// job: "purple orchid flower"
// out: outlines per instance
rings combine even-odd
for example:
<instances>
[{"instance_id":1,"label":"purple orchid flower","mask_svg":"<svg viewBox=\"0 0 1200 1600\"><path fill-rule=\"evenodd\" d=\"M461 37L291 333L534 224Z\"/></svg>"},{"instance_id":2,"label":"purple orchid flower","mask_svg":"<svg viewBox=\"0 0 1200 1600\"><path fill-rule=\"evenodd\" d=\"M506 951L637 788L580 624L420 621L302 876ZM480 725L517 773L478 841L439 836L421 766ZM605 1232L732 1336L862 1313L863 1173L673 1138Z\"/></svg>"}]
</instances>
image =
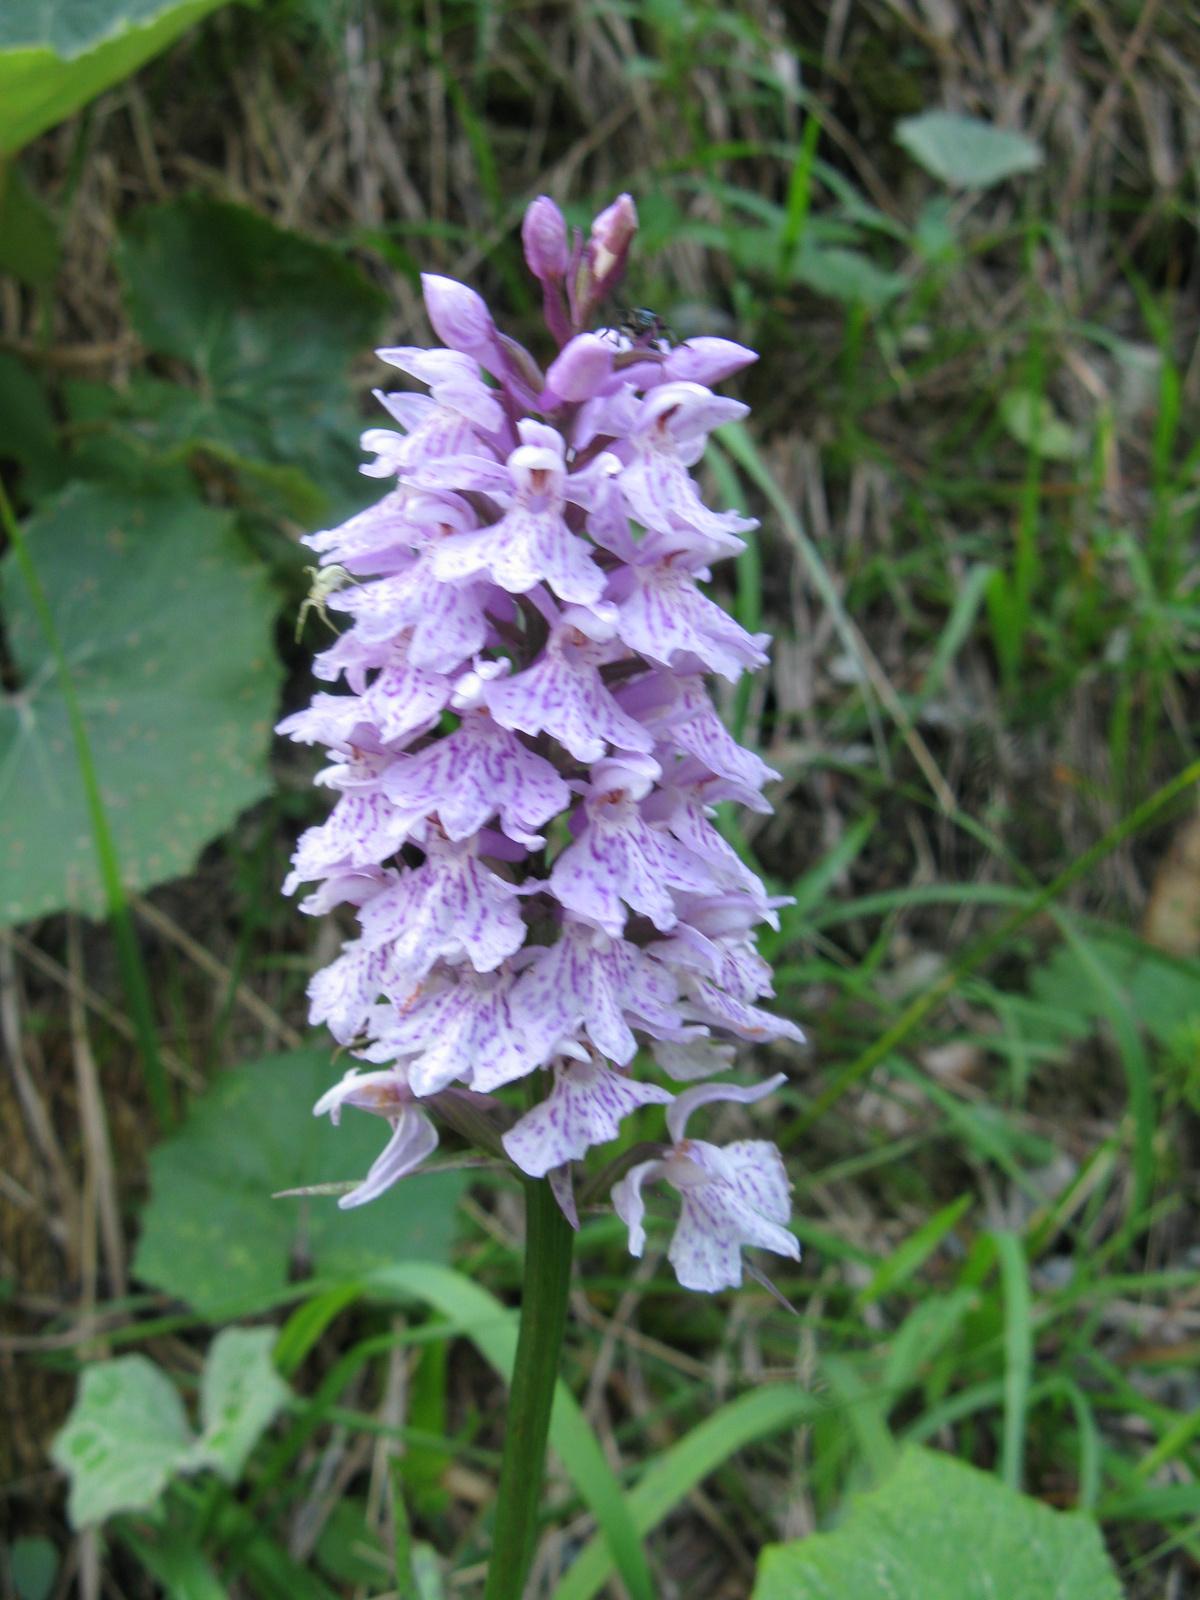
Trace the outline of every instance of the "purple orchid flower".
<instances>
[{"instance_id":1,"label":"purple orchid flower","mask_svg":"<svg viewBox=\"0 0 1200 1600\"><path fill-rule=\"evenodd\" d=\"M576 1050L574 1057L556 1063L554 1086L549 1095L521 1119L503 1137L504 1148L519 1168L530 1176L541 1177L556 1168L583 1157L589 1148L616 1139L624 1117L644 1104L672 1104L671 1092L654 1084L634 1080L600 1062L584 1051Z\"/></svg>"},{"instance_id":2,"label":"purple orchid flower","mask_svg":"<svg viewBox=\"0 0 1200 1600\"><path fill-rule=\"evenodd\" d=\"M393 1130L391 1139L374 1163L362 1183L339 1199L339 1208L346 1209L357 1207L376 1198L401 1178L413 1171L438 1147L438 1132L429 1117L415 1106L415 1098L403 1073L399 1070L361 1074L352 1068L342 1080L325 1094L314 1107L314 1115L329 1114L334 1125L338 1123L342 1106L348 1104L388 1118Z\"/></svg>"},{"instance_id":3,"label":"purple orchid flower","mask_svg":"<svg viewBox=\"0 0 1200 1600\"><path fill-rule=\"evenodd\" d=\"M719 801L770 811L763 789L778 774L729 735L705 687L709 672L734 680L765 662L766 635L752 636L701 591L711 563L737 553L755 521L705 504L692 473L712 430L745 417L746 406L711 389L756 358L733 341L699 337L681 345L592 323L626 266L638 220L626 194L571 240L559 207L542 196L527 211L521 238L558 352L546 369L500 329L476 292L443 276L422 279L429 318L445 349L387 348L378 355L429 392L376 392L391 424L363 433L367 475L392 482L377 504L305 541L336 574L327 602L348 626L313 663L324 690L278 727L288 738L328 748L331 762L316 779L337 795L327 819L299 836L285 891L307 886L302 911L356 917L360 931L309 984L310 1018L374 1070L351 1072L317 1104L336 1120L344 1104L386 1116L393 1135L368 1175L341 1203L358 1206L419 1167L438 1142L429 1113L449 1094L477 1099L537 1073L547 1092L502 1135L506 1154L524 1175L547 1178L564 1212L576 1224L571 1164L614 1138L631 1112L663 1105L671 1144L665 1157L634 1169L612 1193L636 1255L644 1247L642 1185L661 1176L682 1195L672 1255L681 1283L710 1290L740 1283L744 1243L795 1256L783 1166L772 1144L748 1140L722 1149L685 1137L687 1115L710 1100L752 1101L781 1080L744 1090L719 1081L753 1042L801 1039L798 1028L758 1005L772 988L754 933L779 905L712 824ZM680 1092L628 1072L641 1046Z\"/></svg>"},{"instance_id":4,"label":"purple orchid flower","mask_svg":"<svg viewBox=\"0 0 1200 1600\"><path fill-rule=\"evenodd\" d=\"M685 1137L689 1115L702 1104L723 1100L747 1104L763 1098L787 1080L780 1074L748 1089L726 1084L706 1083L682 1092L666 1114L673 1147L665 1158L636 1165L612 1191L613 1206L628 1228L631 1254L641 1258L645 1245L643 1185L664 1177L681 1196L681 1212L667 1256L682 1287L711 1292L742 1285L742 1246L755 1246L798 1260L801 1246L786 1227L791 1211L787 1177L776 1147L764 1141L740 1141L723 1148Z\"/></svg>"}]
</instances>

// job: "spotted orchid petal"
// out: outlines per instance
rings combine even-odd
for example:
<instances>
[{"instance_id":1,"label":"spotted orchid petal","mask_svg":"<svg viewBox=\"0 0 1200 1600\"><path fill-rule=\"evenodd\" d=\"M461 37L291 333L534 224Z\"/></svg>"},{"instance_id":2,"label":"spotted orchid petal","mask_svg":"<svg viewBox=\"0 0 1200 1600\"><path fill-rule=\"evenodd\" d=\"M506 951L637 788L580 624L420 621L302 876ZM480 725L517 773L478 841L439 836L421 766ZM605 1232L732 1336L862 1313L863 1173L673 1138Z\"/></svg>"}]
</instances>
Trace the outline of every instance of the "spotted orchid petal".
<instances>
[{"instance_id":1,"label":"spotted orchid petal","mask_svg":"<svg viewBox=\"0 0 1200 1600\"><path fill-rule=\"evenodd\" d=\"M667 1163L659 1159L635 1165L612 1190L610 1197L616 1213L629 1229L629 1251L636 1259L644 1255L646 1236L644 1225L645 1203L642 1194L643 1185L662 1176L667 1171Z\"/></svg>"},{"instance_id":2,"label":"spotted orchid petal","mask_svg":"<svg viewBox=\"0 0 1200 1600\"><path fill-rule=\"evenodd\" d=\"M493 390L486 385L481 377L479 363L467 355L455 350L428 350L418 347L394 347L375 351L379 359L428 385L432 400L440 407L457 412L487 432L497 432L504 426L505 414ZM385 397L374 391L384 404L412 399L409 395Z\"/></svg>"},{"instance_id":3,"label":"spotted orchid petal","mask_svg":"<svg viewBox=\"0 0 1200 1600\"><path fill-rule=\"evenodd\" d=\"M415 985L430 971L436 959L469 960L478 972L494 970L523 943L525 930L518 904L516 887L497 876L468 851L430 841L430 850L422 867L405 870L394 885L367 903L361 915L365 944L369 949L387 953L389 966Z\"/></svg>"},{"instance_id":4,"label":"spotted orchid petal","mask_svg":"<svg viewBox=\"0 0 1200 1600\"><path fill-rule=\"evenodd\" d=\"M411 758L391 764L381 779L382 790L401 812L425 817L436 812L441 827L450 840L466 840L498 814L504 832L512 839L534 848L543 842L536 831L570 804L570 790L551 763L526 748L514 734L498 726L489 714L479 711L468 713L459 729Z\"/></svg>"},{"instance_id":5,"label":"spotted orchid petal","mask_svg":"<svg viewBox=\"0 0 1200 1600\"><path fill-rule=\"evenodd\" d=\"M670 668L679 657L699 659L709 669L735 683L745 670L757 670L768 662L763 647L769 635L751 636L726 612L700 592L692 575L678 566L661 564L629 570L629 592L620 602L619 635L628 646L653 662Z\"/></svg>"},{"instance_id":6,"label":"spotted orchid petal","mask_svg":"<svg viewBox=\"0 0 1200 1600\"><path fill-rule=\"evenodd\" d=\"M374 1002L382 991L389 967L388 953L384 950L370 949L361 939L344 944L342 954L329 965L314 974L308 985L307 994L310 1001L309 1022L314 1028L324 1024L340 1044L349 1045L364 1027Z\"/></svg>"},{"instance_id":7,"label":"spotted orchid petal","mask_svg":"<svg viewBox=\"0 0 1200 1600\"><path fill-rule=\"evenodd\" d=\"M704 1038L679 1042L665 1039L653 1041L652 1050L655 1061L675 1082L691 1082L713 1076L731 1068L736 1057L736 1047Z\"/></svg>"},{"instance_id":8,"label":"spotted orchid petal","mask_svg":"<svg viewBox=\"0 0 1200 1600\"><path fill-rule=\"evenodd\" d=\"M484 615L489 596L487 584L469 582L459 585L441 582L434 573L430 552L424 552L403 569L369 586L345 590L331 596L329 604L335 609L351 613L358 638L366 643L392 641L398 633L411 630L407 656L412 665L429 671L449 673L480 650L487 640L487 624Z\"/></svg>"},{"instance_id":9,"label":"spotted orchid petal","mask_svg":"<svg viewBox=\"0 0 1200 1600\"><path fill-rule=\"evenodd\" d=\"M790 1215L787 1181L780 1155L773 1145L760 1141L746 1141L723 1148L693 1143L688 1155L670 1162L667 1176L681 1194L680 1218L667 1256L682 1287L710 1293L742 1285L742 1246L755 1246L795 1260L800 1256L799 1242L784 1226Z\"/></svg>"},{"instance_id":10,"label":"spotted orchid petal","mask_svg":"<svg viewBox=\"0 0 1200 1600\"><path fill-rule=\"evenodd\" d=\"M549 889L564 907L594 922L615 938L623 933L627 908L650 918L656 928L666 932L678 921L672 889L705 893L717 886L704 863L685 850L670 836L647 825L635 801L623 788L595 796L586 806L586 823L578 839L558 856L550 875Z\"/></svg>"},{"instance_id":11,"label":"spotted orchid petal","mask_svg":"<svg viewBox=\"0 0 1200 1600\"><path fill-rule=\"evenodd\" d=\"M369 867L394 854L411 835L420 815L396 807L383 793L345 794L337 803L326 822L304 831L292 856L293 869L285 881L284 892L289 894L302 883L314 881L330 873Z\"/></svg>"},{"instance_id":12,"label":"spotted orchid petal","mask_svg":"<svg viewBox=\"0 0 1200 1600\"><path fill-rule=\"evenodd\" d=\"M547 1036L551 1042L583 1032L606 1058L626 1066L636 1054L637 1043L632 1024L650 1033L676 1037L684 1030L677 1006L677 985L669 973L634 946L579 918L566 918L558 942L537 953L515 988L512 1004L518 1027L532 1037Z\"/></svg>"},{"instance_id":13,"label":"spotted orchid petal","mask_svg":"<svg viewBox=\"0 0 1200 1600\"><path fill-rule=\"evenodd\" d=\"M600 213L586 242L546 196L528 208L521 236L558 352L547 369L497 325L477 292L438 274L422 278L427 312L445 349L387 348L378 354L429 392L375 392L389 422L361 436L382 498L338 527L304 537L322 564L309 601L349 624L312 665L321 683L342 686L281 721L280 734L331 751L315 781L337 792L329 817L300 836L285 889L307 884L305 912L356 917L361 933L309 983L310 1017L375 1070L353 1072L321 1100L334 1119L347 1104L387 1116L393 1137L344 1205L362 1205L425 1159L438 1137L425 1110L465 1095L481 1106L502 1086L549 1067L553 1087L503 1138L524 1173L548 1179L564 1215L577 1227L570 1163L616 1134L639 1105L668 1105L672 1144L663 1160L640 1164L613 1193L637 1253L645 1247L643 1183L664 1177L682 1198L672 1254L681 1282L710 1289L739 1282L744 1244L794 1253L782 1170L771 1146L750 1142L723 1150L683 1136L689 1111L718 1099L750 1101L777 1084L747 1090L711 1081L736 1058L727 1038L800 1038L794 1025L759 1009L771 978L754 933L779 905L713 825L714 806L725 800L769 812L761 790L777 774L733 740L707 694L706 673L735 678L765 661L763 644L700 592L712 561L739 551L752 520L705 503L691 474L713 429L745 416L744 405L711 389L755 357L732 341L702 337L673 348L652 316L592 332L593 313L622 273L638 219L627 194ZM679 1096L621 1071L649 1041L667 1078L690 1086Z\"/></svg>"},{"instance_id":14,"label":"spotted orchid petal","mask_svg":"<svg viewBox=\"0 0 1200 1600\"><path fill-rule=\"evenodd\" d=\"M499 725L534 736L545 731L579 761L590 762L600 759L610 746L624 750L650 752L654 738L622 710L602 681L597 666L608 651L572 629L553 636L538 661L524 672L494 684L485 691L486 703ZM577 644L565 635L575 633Z\"/></svg>"},{"instance_id":15,"label":"spotted orchid petal","mask_svg":"<svg viewBox=\"0 0 1200 1600\"><path fill-rule=\"evenodd\" d=\"M478 974L468 966L447 970L422 984L418 992L373 1021L374 1042L362 1053L370 1061L407 1060L407 1076L414 1093L421 1097L439 1092L456 1080L484 1093L532 1072L549 1058L555 1040L545 1038L544 1031L522 1027L512 1004L513 973Z\"/></svg>"},{"instance_id":16,"label":"spotted orchid petal","mask_svg":"<svg viewBox=\"0 0 1200 1600\"><path fill-rule=\"evenodd\" d=\"M616 1139L623 1118L638 1107L649 1104L670 1104L671 1092L653 1084L638 1082L593 1061L581 1062L571 1061L555 1069L555 1084L550 1094L503 1136L503 1147L518 1167L529 1176L540 1178L553 1169L584 1156L589 1148Z\"/></svg>"}]
</instances>

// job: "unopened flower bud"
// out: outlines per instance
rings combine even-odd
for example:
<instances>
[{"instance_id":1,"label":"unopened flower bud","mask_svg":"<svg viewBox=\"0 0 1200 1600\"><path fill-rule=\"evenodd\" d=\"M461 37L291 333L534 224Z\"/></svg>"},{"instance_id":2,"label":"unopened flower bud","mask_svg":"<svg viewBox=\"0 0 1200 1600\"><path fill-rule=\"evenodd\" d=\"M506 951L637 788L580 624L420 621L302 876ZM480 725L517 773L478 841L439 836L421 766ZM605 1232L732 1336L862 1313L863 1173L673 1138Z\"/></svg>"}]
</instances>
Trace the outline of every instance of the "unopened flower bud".
<instances>
[{"instance_id":1,"label":"unopened flower bud","mask_svg":"<svg viewBox=\"0 0 1200 1600\"><path fill-rule=\"evenodd\" d=\"M526 261L530 269L540 281L560 281L566 273L568 262L567 230L564 217L553 200L543 195L533 201L526 211L522 227L522 239Z\"/></svg>"},{"instance_id":2,"label":"unopened flower bud","mask_svg":"<svg viewBox=\"0 0 1200 1600\"><path fill-rule=\"evenodd\" d=\"M493 320L483 299L469 287L447 277L425 273L422 277L423 296L430 321L436 333L446 346L472 356L484 366L495 363L497 335Z\"/></svg>"},{"instance_id":3,"label":"unopened flower bud","mask_svg":"<svg viewBox=\"0 0 1200 1600\"><path fill-rule=\"evenodd\" d=\"M639 225L637 211L632 197L626 193L621 195L594 219L588 245L587 257L592 276L597 286L607 289L623 269L630 245Z\"/></svg>"}]
</instances>

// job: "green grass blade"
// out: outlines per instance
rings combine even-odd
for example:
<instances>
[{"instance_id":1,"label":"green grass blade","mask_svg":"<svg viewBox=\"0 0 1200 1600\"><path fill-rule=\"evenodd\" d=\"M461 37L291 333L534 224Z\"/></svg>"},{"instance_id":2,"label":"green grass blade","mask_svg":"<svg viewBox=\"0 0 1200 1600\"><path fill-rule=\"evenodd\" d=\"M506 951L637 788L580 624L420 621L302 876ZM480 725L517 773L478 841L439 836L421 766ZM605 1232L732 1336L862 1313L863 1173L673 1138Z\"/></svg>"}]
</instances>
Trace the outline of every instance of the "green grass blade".
<instances>
[{"instance_id":1,"label":"green grass blade","mask_svg":"<svg viewBox=\"0 0 1200 1600\"><path fill-rule=\"evenodd\" d=\"M577 1402L560 1378L557 1386L550 1426L550 1441L577 1489L600 1523L607 1571L618 1571L633 1600L654 1600L652 1587L631 1499L626 1498ZM487 1291L460 1274L432 1263L400 1262L371 1275L368 1286L376 1292L424 1300L467 1331L474 1344L507 1383L512 1372L518 1336L518 1317Z\"/></svg>"},{"instance_id":2,"label":"green grass blade","mask_svg":"<svg viewBox=\"0 0 1200 1600\"><path fill-rule=\"evenodd\" d=\"M790 177L785 220L781 231L778 276L781 282L786 282L805 228L811 200L813 171L816 151L821 129L819 119L809 113L806 119L799 152Z\"/></svg>"},{"instance_id":3,"label":"green grass blade","mask_svg":"<svg viewBox=\"0 0 1200 1600\"><path fill-rule=\"evenodd\" d=\"M871 1281L861 1292L860 1302L866 1304L878 1299L908 1280L927 1260L973 1204L972 1196L966 1194L937 1212L923 1224L880 1265Z\"/></svg>"},{"instance_id":4,"label":"green grass blade","mask_svg":"<svg viewBox=\"0 0 1200 1600\"><path fill-rule=\"evenodd\" d=\"M117 1524L117 1536L135 1555L162 1587L171 1600L228 1600L227 1592L200 1548L177 1529L172 1528L153 1539L133 1530L123 1518Z\"/></svg>"},{"instance_id":5,"label":"green grass blade","mask_svg":"<svg viewBox=\"0 0 1200 1600\"><path fill-rule=\"evenodd\" d=\"M758 943L765 959L773 961L778 954L801 937L810 915L824 900L833 884L857 857L868 842L878 822L878 812L872 809L856 820L821 860L795 880L790 891L795 904L781 908L779 932L765 927Z\"/></svg>"},{"instance_id":6,"label":"green grass blade","mask_svg":"<svg viewBox=\"0 0 1200 1600\"><path fill-rule=\"evenodd\" d=\"M1006 1485L1018 1491L1022 1488L1025 1428L1033 1360L1033 1343L1030 1296L1027 1267L1022 1244L1015 1234L999 1230L993 1235L999 1260L1003 1290L1005 1368L1003 1438L1001 1460L1001 1475Z\"/></svg>"},{"instance_id":7,"label":"green grass blade","mask_svg":"<svg viewBox=\"0 0 1200 1600\"><path fill-rule=\"evenodd\" d=\"M919 1301L892 1337L883 1374L882 1385L890 1406L916 1382L923 1368L934 1361L959 1328L964 1318L980 1304L978 1292L968 1289L955 1289L944 1295L938 1295Z\"/></svg>"},{"instance_id":8,"label":"green grass blade","mask_svg":"<svg viewBox=\"0 0 1200 1600\"><path fill-rule=\"evenodd\" d=\"M886 1422L887 1397L868 1386L856 1365L844 1356L827 1355L821 1363L838 1407L849 1423L863 1458L875 1483L882 1482L896 1462L896 1444Z\"/></svg>"},{"instance_id":9,"label":"green grass blade","mask_svg":"<svg viewBox=\"0 0 1200 1600\"><path fill-rule=\"evenodd\" d=\"M336 1286L305 1301L290 1317L281 1331L274 1347L273 1360L276 1368L285 1378L293 1375L309 1352L336 1316L359 1298L363 1291L363 1285L359 1281Z\"/></svg>"},{"instance_id":10,"label":"green grass blade","mask_svg":"<svg viewBox=\"0 0 1200 1600\"><path fill-rule=\"evenodd\" d=\"M921 1443L939 1433L941 1429L984 1410L989 1410L1003 1402L1005 1390L1004 1382L998 1380L989 1380L959 1392L940 1404L929 1409L900 1433L905 1441Z\"/></svg>"},{"instance_id":11,"label":"green grass blade","mask_svg":"<svg viewBox=\"0 0 1200 1600\"><path fill-rule=\"evenodd\" d=\"M1084 1392L1074 1380L1066 1376L1056 1375L1039 1383L1029 1393L1029 1403L1031 1407L1044 1397L1058 1394L1066 1398L1073 1410L1079 1435L1080 1462L1079 1469L1079 1509L1088 1512L1094 1511L1099 1497L1100 1479L1101 1439L1092 1407Z\"/></svg>"},{"instance_id":12,"label":"green grass blade","mask_svg":"<svg viewBox=\"0 0 1200 1600\"><path fill-rule=\"evenodd\" d=\"M715 429L715 436L767 498L807 569L810 579L830 613L844 649L862 667L864 695L868 685L885 707L899 729L946 815L954 815L958 806L908 712L863 637L847 613L833 579L814 543L810 540L790 502L774 478L744 425L734 422Z\"/></svg>"},{"instance_id":13,"label":"green grass blade","mask_svg":"<svg viewBox=\"0 0 1200 1600\"><path fill-rule=\"evenodd\" d=\"M685 1496L709 1474L747 1444L796 1424L814 1420L825 1408L820 1400L795 1385L770 1385L751 1391L728 1403L652 1461L627 1499L637 1533L644 1536L654 1529ZM602 1538L593 1538L553 1592L552 1600L592 1600L613 1574L613 1562Z\"/></svg>"},{"instance_id":14,"label":"green grass blade","mask_svg":"<svg viewBox=\"0 0 1200 1600\"><path fill-rule=\"evenodd\" d=\"M1176 799L1200 779L1200 761L1193 762L1117 824L1050 883L1002 921L998 927L978 941L902 1013L900 1017L861 1055L841 1069L793 1126L796 1137L828 1111L854 1083L864 1077L896 1048L966 977L1000 951L1024 925L1059 898L1070 885L1087 874L1126 839L1148 827Z\"/></svg>"},{"instance_id":15,"label":"green grass blade","mask_svg":"<svg viewBox=\"0 0 1200 1600\"><path fill-rule=\"evenodd\" d=\"M1138 1478L1145 1479L1166 1462L1175 1459L1200 1433L1200 1407L1182 1417L1176 1425L1168 1430L1151 1450L1136 1464L1135 1473Z\"/></svg>"},{"instance_id":16,"label":"green grass blade","mask_svg":"<svg viewBox=\"0 0 1200 1600\"><path fill-rule=\"evenodd\" d=\"M411 1529L404 1489L401 1457L393 1456L389 1462L389 1481L393 1521L397 1600L421 1600L413 1569Z\"/></svg>"},{"instance_id":17,"label":"green grass blade","mask_svg":"<svg viewBox=\"0 0 1200 1600\"><path fill-rule=\"evenodd\" d=\"M1144 1211L1152 1198L1155 1181L1155 1158L1153 1144L1156 1125L1156 1107L1150 1066L1141 1034L1128 1002L1110 969L1087 938L1078 931L1069 917L1058 914L1056 921L1088 976L1113 1029L1128 1088L1130 1109L1134 1123L1134 1163L1135 1191L1130 1210L1131 1216Z\"/></svg>"},{"instance_id":18,"label":"green grass blade","mask_svg":"<svg viewBox=\"0 0 1200 1600\"><path fill-rule=\"evenodd\" d=\"M911 706L911 715L915 718L940 687L947 669L970 634L993 572L987 564L976 564L970 571L956 598L935 650L933 658Z\"/></svg>"},{"instance_id":19,"label":"green grass blade","mask_svg":"<svg viewBox=\"0 0 1200 1600\"><path fill-rule=\"evenodd\" d=\"M159 1049L147 976L121 876L119 859L106 811L89 740L63 646L28 545L5 492L0 483L0 523L8 537L54 661L70 726L89 814L98 867L104 887L122 979L141 1057L147 1090L161 1131L175 1122L170 1092Z\"/></svg>"}]
</instances>

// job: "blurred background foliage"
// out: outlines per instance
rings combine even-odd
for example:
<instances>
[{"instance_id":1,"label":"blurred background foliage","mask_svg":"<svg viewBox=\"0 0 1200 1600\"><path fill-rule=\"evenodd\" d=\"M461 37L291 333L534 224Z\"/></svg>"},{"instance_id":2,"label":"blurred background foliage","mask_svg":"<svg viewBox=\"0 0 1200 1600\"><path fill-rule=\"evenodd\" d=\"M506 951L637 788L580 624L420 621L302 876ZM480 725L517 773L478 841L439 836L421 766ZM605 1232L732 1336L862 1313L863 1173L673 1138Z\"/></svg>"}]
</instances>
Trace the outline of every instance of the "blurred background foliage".
<instances>
[{"instance_id":1,"label":"blurred background foliage","mask_svg":"<svg viewBox=\"0 0 1200 1600\"><path fill-rule=\"evenodd\" d=\"M277 892L296 833L322 813L310 753L271 743L277 713L304 702L327 624L309 611L302 532L340 520L379 491L355 470L381 343L433 343L418 293L423 268L475 282L507 330L546 356L516 231L529 198L549 192L578 223L627 188L643 223L622 305L653 307L677 337L722 333L763 352L738 385L754 417L714 441L702 470L709 495L762 517L760 535L713 591L745 624L775 633L771 665L720 703L731 728L780 768L773 817L723 816L729 837L794 905L766 941L781 1006L813 1040L769 1053L792 1081L764 1107L726 1109L717 1138L767 1130L786 1149L805 1259L795 1272L711 1301L681 1294L663 1265L665 1219L634 1273L611 1217L585 1218L553 1464L531 1594L583 1600L608 1584L632 1519L663 1598L750 1595L761 1598L874 1594L863 1560L899 1593L1038 1595L1200 1594L1200 1217L1194 1180L1200 1101L1200 831L1193 787L1154 799L1196 760L1200 466L1200 23L1187 0L755 0L742 4L420 0L8 2L0 16L0 470L48 601L50 634L11 549L0 564L0 1248L0 1574L6 1599L216 1600L477 1594L484 1571L521 1247L520 1198L502 1175L455 1161L349 1218L327 1196L268 1197L361 1174L377 1141L361 1118L332 1133L308 1109L339 1068L305 1027L304 984L346 935L336 916L306 921ZM662 1136L654 1107L629 1122L629 1140ZM106 878L92 792L120 867Z\"/></svg>"}]
</instances>

